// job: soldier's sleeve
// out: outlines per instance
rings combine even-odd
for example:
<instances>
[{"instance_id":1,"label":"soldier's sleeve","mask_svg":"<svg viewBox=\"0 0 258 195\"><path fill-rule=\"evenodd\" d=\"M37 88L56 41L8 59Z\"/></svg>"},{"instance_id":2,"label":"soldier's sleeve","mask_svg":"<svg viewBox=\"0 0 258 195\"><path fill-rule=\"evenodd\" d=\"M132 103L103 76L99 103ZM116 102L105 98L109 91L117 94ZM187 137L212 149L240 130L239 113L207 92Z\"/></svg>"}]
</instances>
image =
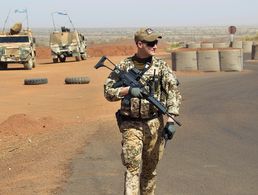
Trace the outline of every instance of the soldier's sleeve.
<instances>
[{"instance_id":1,"label":"soldier's sleeve","mask_svg":"<svg viewBox=\"0 0 258 195\"><path fill-rule=\"evenodd\" d=\"M112 87L113 85L117 80L114 76L114 75L113 71L106 80L104 86L104 94L105 98L109 101L117 101L122 99L124 97L119 96L120 90L121 90L120 86L119 88L114 88Z\"/></svg>"},{"instance_id":2,"label":"soldier's sleeve","mask_svg":"<svg viewBox=\"0 0 258 195\"><path fill-rule=\"evenodd\" d=\"M106 80L104 86L104 94L105 98L109 101L118 101L122 99L124 97L119 95L119 94L121 90L121 87L117 88L112 87L119 79L114 72L111 72L107 79ZM119 69L124 69L124 60L123 59L120 63L120 64L117 65Z\"/></svg>"},{"instance_id":3,"label":"soldier's sleeve","mask_svg":"<svg viewBox=\"0 0 258 195\"><path fill-rule=\"evenodd\" d=\"M166 94L166 105L169 113L175 115L179 115L179 110L181 103L182 98L180 92L178 88L178 81L175 74L172 71L167 65L166 62L162 68L162 87Z\"/></svg>"}]
</instances>

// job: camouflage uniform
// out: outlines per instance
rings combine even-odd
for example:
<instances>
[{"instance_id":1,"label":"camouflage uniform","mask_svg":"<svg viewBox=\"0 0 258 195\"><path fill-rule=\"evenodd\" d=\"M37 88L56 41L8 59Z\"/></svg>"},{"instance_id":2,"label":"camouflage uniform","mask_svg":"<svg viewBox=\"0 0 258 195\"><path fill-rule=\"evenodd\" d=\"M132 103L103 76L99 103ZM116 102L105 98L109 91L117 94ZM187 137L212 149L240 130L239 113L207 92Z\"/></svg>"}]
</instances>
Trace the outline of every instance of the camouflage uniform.
<instances>
[{"instance_id":1,"label":"camouflage uniform","mask_svg":"<svg viewBox=\"0 0 258 195\"><path fill-rule=\"evenodd\" d=\"M140 193L143 195L153 195L156 186L155 182L157 165L162 156L164 148L164 140L162 136L164 125L162 115L159 114L157 109L145 99L131 98L129 103L125 101L124 97L119 96L120 88L113 88L112 86L117 80L112 73L111 73L105 83L104 88L104 93L107 100L112 101L116 101L121 100L121 104L120 113L122 120L119 124L119 128L122 135L122 151L121 155L123 164L126 168L125 177L125 189L124 194L129 195L138 195L140 185ZM179 108L181 100L181 96L177 88L177 80L174 74L164 61L153 56L150 66L143 75L140 80L142 84L146 84L146 81L155 80L154 87L154 97L167 107L169 113L175 115L179 115ZM122 61L118 66L120 69L128 71L129 69L134 68L133 57L129 57ZM151 90L147 86L146 90Z\"/></svg>"}]
</instances>

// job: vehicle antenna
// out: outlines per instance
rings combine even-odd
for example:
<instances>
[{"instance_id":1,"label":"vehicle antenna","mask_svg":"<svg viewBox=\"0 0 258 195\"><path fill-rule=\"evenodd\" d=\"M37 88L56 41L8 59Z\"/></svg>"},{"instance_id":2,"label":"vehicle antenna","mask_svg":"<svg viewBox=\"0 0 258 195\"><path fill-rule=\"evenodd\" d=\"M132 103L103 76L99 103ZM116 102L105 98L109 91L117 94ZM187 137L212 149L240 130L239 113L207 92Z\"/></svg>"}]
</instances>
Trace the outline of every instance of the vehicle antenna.
<instances>
[{"instance_id":1,"label":"vehicle antenna","mask_svg":"<svg viewBox=\"0 0 258 195\"><path fill-rule=\"evenodd\" d=\"M53 15L57 12L52 12L51 15L54 28L54 31L56 31L56 28L54 20L54 16Z\"/></svg>"},{"instance_id":2,"label":"vehicle antenna","mask_svg":"<svg viewBox=\"0 0 258 195\"><path fill-rule=\"evenodd\" d=\"M8 20L11 10L10 8L7 16L5 20L2 32L4 33L6 24Z\"/></svg>"},{"instance_id":3,"label":"vehicle antenna","mask_svg":"<svg viewBox=\"0 0 258 195\"><path fill-rule=\"evenodd\" d=\"M75 31L75 28L70 17L69 16L67 12L67 16L72 26L74 31Z\"/></svg>"}]
</instances>

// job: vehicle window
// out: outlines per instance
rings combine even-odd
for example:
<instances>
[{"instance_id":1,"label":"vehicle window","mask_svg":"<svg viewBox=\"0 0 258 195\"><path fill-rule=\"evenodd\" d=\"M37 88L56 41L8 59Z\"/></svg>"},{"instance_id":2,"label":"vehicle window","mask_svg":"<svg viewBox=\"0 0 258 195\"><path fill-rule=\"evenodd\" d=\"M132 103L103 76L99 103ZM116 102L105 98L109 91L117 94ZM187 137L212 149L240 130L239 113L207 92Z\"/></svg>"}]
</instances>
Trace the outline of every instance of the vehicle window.
<instances>
[{"instance_id":1,"label":"vehicle window","mask_svg":"<svg viewBox=\"0 0 258 195\"><path fill-rule=\"evenodd\" d=\"M29 42L29 37L27 36L21 36L17 37L0 37L0 43L12 43L21 42L19 43L25 42Z\"/></svg>"}]
</instances>

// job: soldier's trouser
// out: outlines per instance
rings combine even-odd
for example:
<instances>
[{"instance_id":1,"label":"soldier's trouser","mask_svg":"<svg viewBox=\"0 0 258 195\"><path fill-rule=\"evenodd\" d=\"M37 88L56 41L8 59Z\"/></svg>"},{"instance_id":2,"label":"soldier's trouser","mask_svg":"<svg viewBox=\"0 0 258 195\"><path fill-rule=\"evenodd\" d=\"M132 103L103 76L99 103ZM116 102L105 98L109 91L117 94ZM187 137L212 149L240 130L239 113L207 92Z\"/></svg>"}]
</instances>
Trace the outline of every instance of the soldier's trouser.
<instances>
[{"instance_id":1,"label":"soldier's trouser","mask_svg":"<svg viewBox=\"0 0 258 195\"><path fill-rule=\"evenodd\" d=\"M164 140L162 137L163 126L163 121L162 117L143 122L129 121L123 121L120 127L120 131L122 132L122 150L121 157L123 163L126 167L124 187L124 195L138 195L140 186L140 195L154 195L154 191L156 186L156 169L157 165L163 154L164 148Z\"/></svg>"}]
</instances>

